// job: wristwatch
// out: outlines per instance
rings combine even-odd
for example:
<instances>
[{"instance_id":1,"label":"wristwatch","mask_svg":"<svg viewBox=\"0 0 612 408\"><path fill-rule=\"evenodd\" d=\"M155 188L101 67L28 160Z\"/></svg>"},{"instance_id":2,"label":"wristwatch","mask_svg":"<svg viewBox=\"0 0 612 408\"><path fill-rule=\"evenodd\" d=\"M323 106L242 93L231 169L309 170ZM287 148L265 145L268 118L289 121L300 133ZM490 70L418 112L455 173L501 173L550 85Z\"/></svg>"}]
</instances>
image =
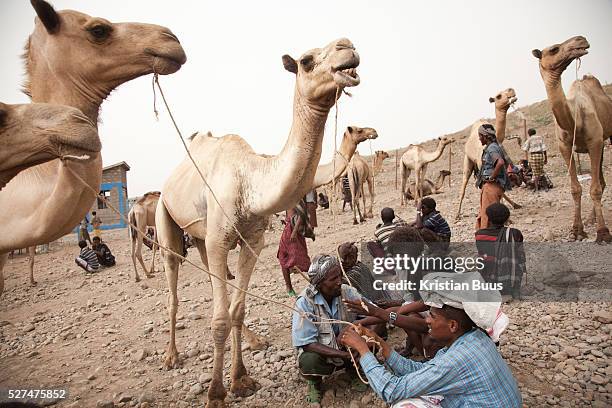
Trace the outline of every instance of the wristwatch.
<instances>
[{"instance_id":1,"label":"wristwatch","mask_svg":"<svg viewBox=\"0 0 612 408\"><path fill-rule=\"evenodd\" d=\"M395 327L395 322L398 316L396 312L390 312L389 315L389 324L391 327Z\"/></svg>"}]
</instances>

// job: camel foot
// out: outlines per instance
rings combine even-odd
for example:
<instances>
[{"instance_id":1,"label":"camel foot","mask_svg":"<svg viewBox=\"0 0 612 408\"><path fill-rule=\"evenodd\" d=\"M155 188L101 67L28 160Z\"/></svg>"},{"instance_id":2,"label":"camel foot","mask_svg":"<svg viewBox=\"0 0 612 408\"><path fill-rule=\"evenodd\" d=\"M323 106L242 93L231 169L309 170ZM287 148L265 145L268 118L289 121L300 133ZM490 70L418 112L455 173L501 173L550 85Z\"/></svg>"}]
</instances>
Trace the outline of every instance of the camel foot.
<instances>
[{"instance_id":1,"label":"camel foot","mask_svg":"<svg viewBox=\"0 0 612 408\"><path fill-rule=\"evenodd\" d=\"M612 236L610 233L609 228L605 227L598 230L597 231L597 235L596 242L599 243L605 242L608 243L612 243Z\"/></svg>"},{"instance_id":2,"label":"camel foot","mask_svg":"<svg viewBox=\"0 0 612 408\"><path fill-rule=\"evenodd\" d=\"M358 225L359 224L357 220L355 219L354 218L353 225Z\"/></svg>"},{"instance_id":3,"label":"camel foot","mask_svg":"<svg viewBox=\"0 0 612 408\"><path fill-rule=\"evenodd\" d=\"M366 219L362 218L361 220L360 218L360 223L362 223L366 222Z\"/></svg>"},{"instance_id":4,"label":"camel foot","mask_svg":"<svg viewBox=\"0 0 612 408\"><path fill-rule=\"evenodd\" d=\"M32 286L36 286L38 282L37 282L33 280L31 282L30 280L30 285Z\"/></svg>"},{"instance_id":5,"label":"camel foot","mask_svg":"<svg viewBox=\"0 0 612 408\"><path fill-rule=\"evenodd\" d=\"M209 399L205 407L208 408L225 408L226 406L224 400L210 399Z\"/></svg>"},{"instance_id":6,"label":"camel foot","mask_svg":"<svg viewBox=\"0 0 612 408\"><path fill-rule=\"evenodd\" d=\"M523 206L517 203L515 203L511 206L513 206L513 209L521 209Z\"/></svg>"},{"instance_id":7,"label":"camel foot","mask_svg":"<svg viewBox=\"0 0 612 408\"><path fill-rule=\"evenodd\" d=\"M150 274L146 274L146 277L147 279L154 278L154 276L153 272L148 273Z\"/></svg>"},{"instance_id":8,"label":"camel foot","mask_svg":"<svg viewBox=\"0 0 612 408\"><path fill-rule=\"evenodd\" d=\"M140 277L138 276L135 277L135 281L136 283L140 282Z\"/></svg>"},{"instance_id":9,"label":"camel foot","mask_svg":"<svg viewBox=\"0 0 612 408\"><path fill-rule=\"evenodd\" d=\"M229 280L234 280L235 278L235 276L228 270L226 275L226 279Z\"/></svg>"},{"instance_id":10,"label":"camel foot","mask_svg":"<svg viewBox=\"0 0 612 408\"><path fill-rule=\"evenodd\" d=\"M178 353L176 349L171 347L169 347L166 353L166 357L164 362L164 366L166 370L170 370L172 369L179 368L180 364Z\"/></svg>"},{"instance_id":11,"label":"camel foot","mask_svg":"<svg viewBox=\"0 0 612 408\"><path fill-rule=\"evenodd\" d=\"M247 343L248 342L250 350L255 351L260 350L264 350L268 348L269 344L267 340L261 336L255 335L253 332L253 335L248 337L247 339Z\"/></svg>"},{"instance_id":12,"label":"camel foot","mask_svg":"<svg viewBox=\"0 0 612 408\"><path fill-rule=\"evenodd\" d=\"M231 392L240 397L247 397L254 394L260 387L258 383L248 375L244 375L244 376L233 379L230 389Z\"/></svg>"},{"instance_id":13,"label":"camel foot","mask_svg":"<svg viewBox=\"0 0 612 408\"><path fill-rule=\"evenodd\" d=\"M584 231L582 227L574 227L572 231L570 232L569 239L571 241L581 241L584 239L588 238L587 234Z\"/></svg>"}]
</instances>

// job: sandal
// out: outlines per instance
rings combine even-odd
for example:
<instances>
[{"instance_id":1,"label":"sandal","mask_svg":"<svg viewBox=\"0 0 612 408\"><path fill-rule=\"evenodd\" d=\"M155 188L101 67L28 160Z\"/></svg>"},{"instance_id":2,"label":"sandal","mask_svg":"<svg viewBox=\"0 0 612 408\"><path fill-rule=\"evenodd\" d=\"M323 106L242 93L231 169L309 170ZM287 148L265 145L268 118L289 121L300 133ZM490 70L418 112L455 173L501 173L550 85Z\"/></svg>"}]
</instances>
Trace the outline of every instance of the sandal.
<instances>
[{"instance_id":1,"label":"sandal","mask_svg":"<svg viewBox=\"0 0 612 408\"><path fill-rule=\"evenodd\" d=\"M321 400L321 393L319 389L319 385L316 381L312 380L307 380L308 385L308 389L307 394L305 398L307 403L314 404L320 404Z\"/></svg>"},{"instance_id":2,"label":"sandal","mask_svg":"<svg viewBox=\"0 0 612 408\"><path fill-rule=\"evenodd\" d=\"M297 297L297 296L296 292L293 289L289 291L288 290L287 295L289 297Z\"/></svg>"}]
</instances>

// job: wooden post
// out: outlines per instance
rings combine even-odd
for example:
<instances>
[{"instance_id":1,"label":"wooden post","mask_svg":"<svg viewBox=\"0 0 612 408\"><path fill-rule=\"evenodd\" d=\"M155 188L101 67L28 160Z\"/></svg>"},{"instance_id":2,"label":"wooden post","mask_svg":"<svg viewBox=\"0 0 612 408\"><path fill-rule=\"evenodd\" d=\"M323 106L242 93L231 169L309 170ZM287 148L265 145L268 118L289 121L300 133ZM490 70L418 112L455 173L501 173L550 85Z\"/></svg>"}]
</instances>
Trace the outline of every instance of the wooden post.
<instances>
[{"instance_id":1,"label":"wooden post","mask_svg":"<svg viewBox=\"0 0 612 408\"><path fill-rule=\"evenodd\" d=\"M395 156L395 190L399 189L398 188L398 153L399 149L396 149Z\"/></svg>"},{"instance_id":2,"label":"wooden post","mask_svg":"<svg viewBox=\"0 0 612 408\"><path fill-rule=\"evenodd\" d=\"M450 173L448 177L449 185L449 189L451 186L451 178L452 172L451 168L452 160L452 144L453 143L449 144L449 158L448 169L451 174Z\"/></svg>"}]
</instances>

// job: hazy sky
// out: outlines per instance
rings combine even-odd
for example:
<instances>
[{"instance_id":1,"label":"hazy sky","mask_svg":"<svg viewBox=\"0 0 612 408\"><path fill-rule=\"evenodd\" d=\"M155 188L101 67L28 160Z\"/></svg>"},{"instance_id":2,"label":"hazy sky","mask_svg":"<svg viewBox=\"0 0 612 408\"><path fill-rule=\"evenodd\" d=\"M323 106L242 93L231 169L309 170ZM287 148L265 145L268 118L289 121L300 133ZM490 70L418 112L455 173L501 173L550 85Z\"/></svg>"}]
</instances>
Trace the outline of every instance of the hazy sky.
<instances>
[{"instance_id":1,"label":"hazy sky","mask_svg":"<svg viewBox=\"0 0 612 408\"><path fill-rule=\"evenodd\" d=\"M296 58L309 49L322 46L339 37L348 37L355 45L361 57L361 85L351 89L354 98L341 98L338 125L340 135L347 125L375 127L380 138L372 143L372 150L396 148L460 130L481 117L493 117L493 108L487 98L508 87L515 88L521 106L544 99L546 94L532 50L561 42L575 35L584 35L591 44L590 54L582 58L581 73L593 73L603 84L612 81L612 1L384 1L163 1L110 0L98 1L57 0L52 2L56 9L74 9L115 22L132 21L155 23L169 27L179 38L188 56L187 64L174 75L160 78L184 135L211 130L216 137L230 132L242 135L257 152L276 154L285 142L290 127L294 76L283 69L281 57L285 52ZM150 75L124 84L109 97L102 107L100 131L105 165L124 160L132 167L128 175L129 196L160 188L172 170L185 155L162 105L159 123L154 118ZM34 11L26 0L1 0L0 5L0 77L0 102L23 103L29 99L19 91L24 75L20 56L26 38L33 28ZM333 109L327 122L322 161L330 160L333 144ZM563 76L566 91L574 77L573 64ZM370 154L369 144L361 144L360 152Z\"/></svg>"}]
</instances>

